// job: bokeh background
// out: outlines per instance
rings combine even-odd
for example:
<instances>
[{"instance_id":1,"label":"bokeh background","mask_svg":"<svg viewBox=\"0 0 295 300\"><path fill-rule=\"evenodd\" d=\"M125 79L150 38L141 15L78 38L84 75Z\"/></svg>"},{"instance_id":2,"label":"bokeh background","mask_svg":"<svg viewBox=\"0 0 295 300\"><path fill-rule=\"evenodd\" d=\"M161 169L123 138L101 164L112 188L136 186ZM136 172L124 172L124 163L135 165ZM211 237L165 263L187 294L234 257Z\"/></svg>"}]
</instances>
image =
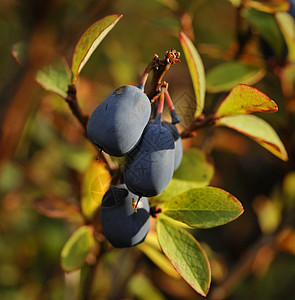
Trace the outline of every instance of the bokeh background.
<instances>
[{"instance_id":1,"label":"bokeh background","mask_svg":"<svg viewBox=\"0 0 295 300\"><path fill-rule=\"evenodd\" d=\"M77 84L78 98L83 111L88 114L116 87L126 84L136 84L141 74L156 52L162 58L166 51L174 48L181 52L181 63L173 66L165 76L170 92L183 119L181 126L185 128L191 120L194 107L194 92L186 63L178 38L178 30L182 28L194 42L202 58L206 72L221 63L240 59L266 68L265 76L252 83L279 105L279 112L263 116L279 134L289 154L289 161L283 162L249 139L229 129L213 128L200 130L194 139L184 143L186 148L196 147L204 151L216 169L210 185L223 188L238 198L246 210L239 219L222 227L193 232L208 253L212 269L212 283L208 299L295 299L295 232L293 228L295 223L294 206L295 195L294 150L294 67L288 58L262 53L259 32L252 29L244 45L240 48L237 31L238 26L247 31L247 22L239 25L238 1L216 0L145 0L141 1L129 0L113 1L43 0L0 0L0 116L1 124L0 147L0 299L7 300L40 299L75 299L77 287L76 274L65 274L60 266L60 253L67 239L76 227L75 223L59 218L51 218L39 212L36 200L49 195L64 198L70 203L79 205L83 174L97 153L83 134L82 128L71 114L66 102L57 96L44 91L33 79L33 74L52 57L51 47L55 49L70 63L74 47L82 33L95 21L109 14L120 13L124 16L97 49L83 70ZM158 269L150 260L137 250L127 251L114 250L104 257L95 277L93 299L202 299L184 280L171 278ZM21 67L11 55L13 44L23 40L29 44L29 53L25 65ZM226 95L226 91L215 93L207 91L205 112L211 112Z\"/></svg>"}]
</instances>

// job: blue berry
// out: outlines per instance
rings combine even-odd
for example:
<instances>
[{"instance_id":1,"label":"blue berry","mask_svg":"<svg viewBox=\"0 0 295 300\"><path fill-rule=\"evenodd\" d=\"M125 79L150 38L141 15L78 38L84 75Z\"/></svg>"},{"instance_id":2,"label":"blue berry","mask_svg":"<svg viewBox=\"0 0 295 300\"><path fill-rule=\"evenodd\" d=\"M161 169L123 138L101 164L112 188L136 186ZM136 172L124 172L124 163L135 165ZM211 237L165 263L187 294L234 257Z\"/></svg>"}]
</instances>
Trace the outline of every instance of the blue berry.
<instances>
[{"instance_id":1,"label":"blue berry","mask_svg":"<svg viewBox=\"0 0 295 300\"><path fill-rule=\"evenodd\" d=\"M112 245L117 248L131 247L143 242L149 230L150 224L150 209L148 200L144 197L140 199L137 208L137 213L133 207L132 202L137 201L138 197L127 189L125 184L120 184L109 189L104 196L101 205L101 222L105 236Z\"/></svg>"},{"instance_id":2,"label":"blue berry","mask_svg":"<svg viewBox=\"0 0 295 300\"><path fill-rule=\"evenodd\" d=\"M107 153L114 156L121 156L125 155L133 149L139 141L145 127L149 120L151 112L151 106L150 101L144 92L135 86L126 85L116 89L100 104L96 108L91 115L88 123L87 134L89 138L94 144Z\"/></svg>"},{"instance_id":3,"label":"blue berry","mask_svg":"<svg viewBox=\"0 0 295 300\"><path fill-rule=\"evenodd\" d=\"M132 152L128 153L124 171L124 177L127 188L135 194L142 196L151 197L160 194L166 187L172 178L174 170L174 163L175 149L174 140L170 131L161 125L160 117L158 120L151 120L146 127L139 143Z\"/></svg>"}]
</instances>

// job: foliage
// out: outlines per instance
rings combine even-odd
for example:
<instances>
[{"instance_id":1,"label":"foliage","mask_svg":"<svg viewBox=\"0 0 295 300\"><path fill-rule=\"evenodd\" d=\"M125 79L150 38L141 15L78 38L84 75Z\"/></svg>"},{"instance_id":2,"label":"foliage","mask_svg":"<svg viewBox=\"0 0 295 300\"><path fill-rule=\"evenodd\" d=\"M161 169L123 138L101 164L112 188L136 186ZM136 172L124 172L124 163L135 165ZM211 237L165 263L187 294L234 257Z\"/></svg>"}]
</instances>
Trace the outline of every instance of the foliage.
<instances>
[{"instance_id":1,"label":"foliage","mask_svg":"<svg viewBox=\"0 0 295 300\"><path fill-rule=\"evenodd\" d=\"M141 54L137 49L133 17L138 7L134 4L126 10L118 3L107 4L126 15L117 14L107 15L108 9L101 8L102 19L93 20L76 44L65 40L67 51L52 52L40 63L34 56L36 44L33 38L27 43L16 43L11 52L30 77L22 82L27 89L34 76L37 83L52 94L37 93L42 100L33 110L33 101L29 99L19 118L13 114L19 95L15 94L3 118L3 133L7 131L9 120L14 116L18 121L18 140L14 147L4 143L0 183L3 197L1 204L4 218L1 225L2 253L7 252L6 245L13 245L14 241L9 236L10 230L21 245L31 245L30 234L34 225L26 227L22 224L38 224L41 243L33 246L34 253L14 253L2 264L8 275L6 279L0 274L0 283L7 287L0 292L1 297L9 299L10 292L18 297L54 299L48 292L52 287L58 295L64 289L56 281L61 278L62 272L55 274L45 262L31 272L50 272L49 278L42 277L27 295L10 288L18 285L23 266L13 263L13 259L20 255L22 262L44 248L51 260L57 262L60 251L60 268L77 276L66 275L66 291L68 299L72 297L70 286L75 286L81 299L114 298L124 296L142 298L149 294L156 298L184 297L166 289L163 278L174 279L176 286L182 286L179 275L200 295L213 295L220 299L219 290L225 287L225 295L237 298L249 285L253 296L256 288L250 279L237 289L226 282L232 282L237 285L254 272L262 276L280 268L280 256L282 252L294 253L294 215L294 175L292 161L288 161L286 146L290 157L293 153L292 121L294 110L294 36L286 24L291 24L287 1L260 2L256 1L223 1L211 4L225 13L237 15L236 36L229 45L216 46L207 42L209 28L213 25L212 40L225 26L232 26L233 20L198 23L198 17L208 13L210 2L143 1L143 7L138 14L148 15L163 39L150 32L152 43L147 46L141 38ZM102 197L110 186L119 182L125 161L103 153L99 161L94 160L98 154L83 135L86 131L88 115L98 104L90 99L96 98L103 99L116 85L136 82L140 71L157 48L164 52L173 44L182 49L180 68L172 65L163 70L155 68L147 71L155 76L149 79L147 95L153 99L157 92L153 80L158 77L158 85L168 69L167 78L176 110L183 121L178 126L183 141L184 153L182 162L164 192L149 199L153 225L144 242L133 248L119 251L111 247L104 237L99 217ZM234 256L237 250L242 257L245 246L253 237L260 240L245 255L250 261L236 261L237 273L231 272L222 251ZM145 270L150 269L155 274L156 266L162 271L158 284ZM213 231L224 233L217 240L222 241L222 245L215 244ZM66 101L76 120L69 113L60 98ZM164 12L168 18L162 24L157 23ZM252 221L249 210L257 214L257 223ZM90 7L93 2L88 0L89 7L79 8L90 14ZM33 207L51 220L35 214ZM178 72L185 74L183 84L178 77ZM251 138L256 144L241 137L239 133ZM270 299L275 299L276 291L268 293ZM154 21L152 11L159 12ZM75 20L70 18L68 30ZM139 33L144 28L139 21ZM78 119L83 130L75 124ZM138 283L143 286L142 291L137 288ZM212 294L209 290L212 276ZM48 287L41 289L45 281ZM245 215L237 219L245 210ZM32 91L28 96L34 98ZM50 240L44 238L47 233Z\"/></svg>"}]
</instances>

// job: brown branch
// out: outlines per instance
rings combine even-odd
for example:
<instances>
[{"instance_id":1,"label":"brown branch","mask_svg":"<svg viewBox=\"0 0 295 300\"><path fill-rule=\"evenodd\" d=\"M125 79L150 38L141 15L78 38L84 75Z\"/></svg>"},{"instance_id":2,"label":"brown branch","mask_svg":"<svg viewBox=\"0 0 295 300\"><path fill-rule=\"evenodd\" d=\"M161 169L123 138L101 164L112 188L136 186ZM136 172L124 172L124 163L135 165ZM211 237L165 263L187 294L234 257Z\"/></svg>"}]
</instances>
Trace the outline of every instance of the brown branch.
<instances>
[{"instance_id":1,"label":"brown branch","mask_svg":"<svg viewBox=\"0 0 295 300\"><path fill-rule=\"evenodd\" d=\"M68 86L67 96L65 99L69 106L73 114L77 119L80 123L84 130L84 134L86 134L87 130L87 125L89 118L89 116L83 114L78 103L76 95L76 88L74 84Z\"/></svg>"},{"instance_id":2,"label":"brown branch","mask_svg":"<svg viewBox=\"0 0 295 300\"><path fill-rule=\"evenodd\" d=\"M178 52L174 49L167 51L163 60L160 60L158 56L156 54L154 57L152 63L153 76L151 84L151 88L147 94L149 98L149 99L153 99L155 96L156 98L159 93L159 87L165 74L170 68L172 64L179 62L180 53Z\"/></svg>"},{"instance_id":3,"label":"brown branch","mask_svg":"<svg viewBox=\"0 0 295 300\"><path fill-rule=\"evenodd\" d=\"M192 121L191 125L180 134L181 138L187 138L192 137L195 135L195 131L198 129L215 125L216 121L216 119L214 115L209 115L205 117L202 113L202 115L196 118Z\"/></svg>"}]
</instances>

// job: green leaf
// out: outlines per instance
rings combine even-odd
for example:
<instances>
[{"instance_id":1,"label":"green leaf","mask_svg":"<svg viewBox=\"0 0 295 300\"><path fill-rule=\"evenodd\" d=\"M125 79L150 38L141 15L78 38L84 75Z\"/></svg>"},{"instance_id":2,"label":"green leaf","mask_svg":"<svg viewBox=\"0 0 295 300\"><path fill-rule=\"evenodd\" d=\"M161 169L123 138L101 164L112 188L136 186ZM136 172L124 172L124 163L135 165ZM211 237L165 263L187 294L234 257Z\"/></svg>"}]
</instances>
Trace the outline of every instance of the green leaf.
<instances>
[{"instance_id":1,"label":"green leaf","mask_svg":"<svg viewBox=\"0 0 295 300\"><path fill-rule=\"evenodd\" d=\"M142 273L138 273L131 277L131 278L128 282L128 290L139 300L151 300L149 299L158 300L165 300L165 298L161 293L150 280L149 278Z\"/></svg>"},{"instance_id":2,"label":"green leaf","mask_svg":"<svg viewBox=\"0 0 295 300\"><path fill-rule=\"evenodd\" d=\"M41 86L46 90L54 93L58 95L63 98L67 98L67 93L68 87L71 82L71 72L64 58L55 53L54 58L51 63L45 66L38 70L34 76L37 83ZM14 45L12 49L12 54L17 61L20 65L24 65L26 59L27 53L27 45L23 42L19 42Z\"/></svg>"},{"instance_id":3,"label":"green leaf","mask_svg":"<svg viewBox=\"0 0 295 300\"><path fill-rule=\"evenodd\" d=\"M258 32L271 46L273 50L277 57L282 58L284 54L284 49L285 45L283 36L274 14L269 13L250 8L244 11L244 16L252 27L254 27Z\"/></svg>"},{"instance_id":4,"label":"green leaf","mask_svg":"<svg viewBox=\"0 0 295 300\"><path fill-rule=\"evenodd\" d=\"M37 73L35 78L38 83L46 90L55 93L63 98L67 98L67 93L68 87L70 83L71 75L69 68L64 59L58 56L55 61L51 64L40 69Z\"/></svg>"},{"instance_id":5,"label":"green leaf","mask_svg":"<svg viewBox=\"0 0 295 300\"><path fill-rule=\"evenodd\" d=\"M174 178L188 181L195 182L199 184L199 186L204 186L209 184L214 174L214 169L213 164L209 163L203 151L196 149L190 149L184 152L181 164L174 174Z\"/></svg>"},{"instance_id":6,"label":"green leaf","mask_svg":"<svg viewBox=\"0 0 295 300\"><path fill-rule=\"evenodd\" d=\"M204 67L202 61L196 48L190 39L186 36L184 32L180 31L179 34L180 42L187 61L187 63L190 73L195 93L196 99L196 108L195 117L197 117L202 113L204 106L206 85Z\"/></svg>"},{"instance_id":7,"label":"green leaf","mask_svg":"<svg viewBox=\"0 0 295 300\"><path fill-rule=\"evenodd\" d=\"M118 14L114 14L105 17L99 20L90 26L82 35L75 48L72 61L72 70L73 76L72 81L73 85L76 81L79 74L86 63L97 47L105 37L117 23L121 19L122 15Z\"/></svg>"},{"instance_id":8,"label":"green leaf","mask_svg":"<svg viewBox=\"0 0 295 300\"><path fill-rule=\"evenodd\" d=\"M136 246L138 248L161 270L169 276L173 278L180 278L179 274L177 273L170 263L167 258L161 251L155 232L149 232L147 236L146 237L144 242Z\"/></svg>"},{"instance_id":9,"label":"green leaf","mask_svg":"<svg viewBox=\"0 0 295 300\"><path fill-rule=\"evenodd\" d=\"M284 161L288 160L288 156L284 146L279 137L273 128L266 122L262 119L254 115L239 115L235 116L223 117L217 120L216 125L219 126L225 126L233 129L251 138L272 153Z\"/></svg>"},{"instance_id":10,"label":"green leaf","mask_svg":"<svg viewBox=\"0 0 295 300\"><path fill-rule=\"evenodd\" d=\"M252 205L254 210L257 215L257 220L261 230L265 235L273 233L278 227L281 223L282 217L281 201L279 202L273 201L264 196L256 196L254 200Z\"/></svg>"},{"instance_id":11,"label":"green leaf","mask_svg":"<svg viewBox=\"0 0 295 300\"><path fill-rule=\"evenodd\" d=\"M274 0L270 1L266 0L247 0L246 2L245 0L245 5L248 7L254 8L258 10L266 12L273 13L281 11L287 11L289 8L289 4L287 0Z\"/></svg>"},{"instance_id":12,"label":"green leaf","mask_svg":"<svg viewBox=\"0 0 295 300\"><path fill-rule=\"evenodd\" d=\"M181 193L187 190L198 187L207 186L210 182L214 174L214 169L213 164L209 163L204 153L200 149L192 148L184 152L183 156L182 161L178 169L175 171L173 179L171 180L169 184L163 192L155 197L151 198L150 201L151 205L159 205L168 201L176 196Z\"/></svg>"},{"instance_id":13,"label":"green leaf","mask_svg":"<svg viewBox=\"0 0 295 300\"><path fill-rule=\"evenodd\" d=\"M285 177L283 181L282 187L283 189L283 196L282 198L284 202L288 208L293 208L295 205L295 188L294 190L295 184L295 171L290 171Z\"/></svg>"},{"instance_id":14,"label":"green leaf","mask_svg":"<svg viewBox=\"0 0 295 300\"><path fill-rule=\"evenodd\" d=\"M198 242L193 237L193 236L183 229L176 226L174 224L163 218L159 218L157 221L157 234L159 243L164 253L168 258L174 267L185 280L199 293L204 296L208 293L211 279L211 273L208 258Z\"/></svg>"},{"instance_id":15,"label":"green leaf","mask_svg":"<svg viewBox=\"0 0 295 300\"><path fill-rule=\"evenodd\" d=\"M279 25L286 42L288 50L288 57L291 62L295 62L295 22L292 16L288 13L281 12L276 14L276 19Z\"/></svg>"},{"instance_id":16,"label":"green leaf","mask_svg":"<svg viewBox=\"0 0 295 300\"><path fill-rule=\"evenodd\" d=\"M188 190L194 188L208 185L203 182L204 183L199 183L191 181L182 180L180 179L172 178L172 179L164 191L160 194L154 197L149 199L150 203L150 205L160 205L171 199L172 199L179 194Z\"/></svg>"},{"instance_id":17,"label":"green leaf","mask_svg":"<svg viewBox=\"0 0 295 300\"><path fill-rule=\"evenodd\" d=\"M187 191L177 196L165 204L162 211L164 214L178 221L183 222L192 227L199 228L211 228L225 224L239 217L243 212L243 208L241 204L234 196L223 190L211 187L204 187L200 188L195 188Z\"/></svg>"},{"instance_id":18,"label":"green leaf","mask_svg":"<svg viewBox=\"0 0 295 300\"><path fill-rule=\"evenodd\" d=\"M84 216L86 216L89 220L93 217L97 209L100 205L103 197L107 190L109 189L111 181L111 176L109 172L106 168L104 164L93 160L85 172L82 184L82 191L81 208Z\"/></svg>"},{"instance_id":19,"label":"green leaf","mask_svg":"<svg viewBox=\"0 0 295 300\"><path fill-rule=\"evenodd\" d=\"M62 157L64 164L80 173L85 173L90 164L93 160L93 156L96 154L94 148L93 151L90 151L84 147L76 147L72 145L66 144L59 146L59 150L62 156Z\"/></svg>"},{"instance_id":20,"label":"green leaf","mask_svg":"<svg viewBox=\"0 0 295 300\"><path fill-rule=\"evenodd\" d=\"M209 163L204 153L200 149L192 148L184 152L183 156L182 161L178 169L175 171L173 179L171 180L169 184L163 192L157 196L150 199L151 205L159 205L168 201L176 196L181 193L193 188L207 186L210 182L214 174L214 169L213 164Z\"/></svg>"},{"instance_id":21,"label":"green leaf","mask_svg":"<svg viewBox=\"0 0 295 300\"><path fill-rule=\"evenodd\" d=\"M93 246L95 242L93 236L92 228L85 225L78 228L71 236L64 246L61 252L61 265L63 269L68 272L78 269L82 267L89 252Z\"/></svg>"},{"instance_id":22,"label":"green leaf","mask_svg":"<svg viewBox=\"0 0 295 300\"><path fill-rule=\"evenodd\" d=\"M238 84L246 84L251 85L257 82L262 79L265 74L265 70L258 66L245 64L237 61L229 62L220 64L210 70L207 75L207 91L214 93L225 91L229 91Z\"/></svg>"},{"instance_id":23,"label":"green leaf","mask_svg":"<svg viewBox=\"0 0 295 300\"><path fill-rule=\"evenodd\" d=\"M215 115L217 118L225 116L241 114L247 114L257 112L274 112L278 110L276 103L269 98L264 94L258 90L252 87L245 85L240 84L233 88L229 95L223 101L217 110Z\"/></svg>"}]
</instances>

